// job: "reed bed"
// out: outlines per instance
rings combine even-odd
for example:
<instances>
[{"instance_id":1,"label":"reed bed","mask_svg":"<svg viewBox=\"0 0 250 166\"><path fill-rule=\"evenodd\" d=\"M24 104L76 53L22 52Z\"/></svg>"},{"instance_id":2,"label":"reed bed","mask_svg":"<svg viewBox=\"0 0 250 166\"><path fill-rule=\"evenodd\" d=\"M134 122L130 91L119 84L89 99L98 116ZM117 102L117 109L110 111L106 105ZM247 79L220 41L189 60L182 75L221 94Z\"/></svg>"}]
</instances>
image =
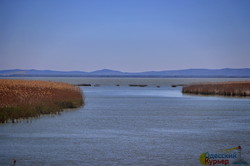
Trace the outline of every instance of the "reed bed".
<instances>
[{"instance_id":1,"label":"reed bed","mask_svg":"<svg viewBox=\"0 0 250 166\"><path fill-rule=\"evenodd\" d=\"M66 83L51 82L45 81L38 81L18 80L0 79L0 123L4 123L10 121L15 122L15 120L22 118L38 117L43 114L54 114L58 113L62 111L66 108L76 108L82 106L84 103L84 98L79 87L74 86Z\"/></svg>"},{"instance_id":2,"label":"reed bed","mask_svg":"<svg viewBox=\"0 0 250 166\"><path fill-rule=\"evenodd\" d=\"M238 82L229 82L215 83L197 84L187 86L183 87L182 92L184 93L206 95L215 95L232 96L245 97L249 97L250 95L250 81L240 81Z\"/></svg>"}]
</instances>

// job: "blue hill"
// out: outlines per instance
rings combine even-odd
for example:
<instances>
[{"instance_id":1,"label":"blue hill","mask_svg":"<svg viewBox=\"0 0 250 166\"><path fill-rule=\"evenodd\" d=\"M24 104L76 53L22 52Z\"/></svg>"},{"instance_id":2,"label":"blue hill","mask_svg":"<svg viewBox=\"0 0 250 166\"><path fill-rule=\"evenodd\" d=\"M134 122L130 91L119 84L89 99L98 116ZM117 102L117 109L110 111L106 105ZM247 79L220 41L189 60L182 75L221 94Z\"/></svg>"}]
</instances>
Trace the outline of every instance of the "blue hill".
<instances>
[{"instance_id":1,"label":"blue hill","mask_svg":"<svg viewBox=\"0 0 250 166\"><path fill-rule=\"evenodd\" d=\"M154 71L143 72L131 73L118 71L107 69L99 70L91 72L75 71L64 71L42 70L33 70L35 69L29 70L14 69L12 70L0 70L0 75L1 77L12 76L27 76L25 77L34 76L58 76L75 77L79 76L86 77L92 77L96 76L101 77L151 77L250 77L250 68L244 68L238 69L226 68L224 69L194 69L176 70Z\"/></svg>"}]
</instances>

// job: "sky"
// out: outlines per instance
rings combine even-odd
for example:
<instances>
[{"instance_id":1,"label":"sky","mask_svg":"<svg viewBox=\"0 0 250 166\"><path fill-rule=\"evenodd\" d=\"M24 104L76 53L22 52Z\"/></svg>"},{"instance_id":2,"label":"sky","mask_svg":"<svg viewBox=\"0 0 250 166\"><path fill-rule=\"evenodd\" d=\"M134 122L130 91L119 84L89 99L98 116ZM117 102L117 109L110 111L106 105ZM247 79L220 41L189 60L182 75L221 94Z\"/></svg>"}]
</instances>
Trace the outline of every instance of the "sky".
<instances>
[{"instance_id":1,"label":"sky","mask_svg":"<svg viewBox=\"0 0 250 166\"><path fill-rule=\"evenodd\" d=\"M110 69L128 72L133 72L203 68L213 69L228 68L250 68L250 0L0 0L0 70L11 69L28 69L72 71L92 71L102 69Z\"/></svg>"}]
</instances>

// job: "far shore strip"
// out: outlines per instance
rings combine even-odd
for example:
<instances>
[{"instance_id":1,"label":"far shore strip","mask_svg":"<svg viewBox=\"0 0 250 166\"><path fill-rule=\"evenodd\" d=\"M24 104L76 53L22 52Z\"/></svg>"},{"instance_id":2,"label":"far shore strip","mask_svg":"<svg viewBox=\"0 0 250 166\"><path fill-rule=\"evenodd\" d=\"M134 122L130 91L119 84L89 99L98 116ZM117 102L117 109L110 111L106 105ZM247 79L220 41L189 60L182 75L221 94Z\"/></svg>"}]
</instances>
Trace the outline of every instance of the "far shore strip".
<instances>
[{"instance_id":1,"label":"far shore strip","mask_svg":"<svg viewBox=\"0 0 250 166\"><path fill-rule=\"evenodd\" d=\"M219 95L226 96L245 97L250 97L250 81L238 81L236 82L230 82L212 83L196 84L190 85L183 87L182 92L185 93L189 94L206 95Z\"/></svg>"}]
</instances>

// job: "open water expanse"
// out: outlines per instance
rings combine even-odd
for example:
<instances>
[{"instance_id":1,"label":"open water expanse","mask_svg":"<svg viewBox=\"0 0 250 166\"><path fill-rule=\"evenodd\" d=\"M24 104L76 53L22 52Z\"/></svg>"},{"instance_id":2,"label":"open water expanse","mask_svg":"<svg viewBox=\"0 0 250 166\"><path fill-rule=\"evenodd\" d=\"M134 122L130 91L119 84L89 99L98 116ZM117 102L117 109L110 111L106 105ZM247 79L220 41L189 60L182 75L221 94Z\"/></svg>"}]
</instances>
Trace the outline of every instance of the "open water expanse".
<instances>
[{"instance_id":1,"label":"open water expanse","mask_svg":"<svg viewBox=\"0 0 250 166\"><path fill-rule=\"evenodd\" d=\"M7 166L12 164L15 158L17 162L16 165L25 166L40 166L55 165L66 166L71 165L102 166L131 165L135 166L148 165L152 166L161 165L177 166L188 165L201 165L199 158L202 153L207 152L213 152L238 146L242 146L242 156L246 161L250 162L250 98L238 98L182 95L180 87L172 88L171 84L184 84L200 82L208 82L246 80L250 79L229 78L225 79L211 78L201 78L197 79L183 78L90 78L47 78L21 78L24 79L36 79L68 82L76 84L81 83L88 83L101 85L97 87L81 87L84 93L86 105L82 108L63 112L59 115L43 116L37 119L27 120L15 124L9 123L0 125L0 165ZM129 87L128 84L145 84L150 85L147 87ZM156 87L158 84L160 88Z\"/></svg>"}]
</instances>

